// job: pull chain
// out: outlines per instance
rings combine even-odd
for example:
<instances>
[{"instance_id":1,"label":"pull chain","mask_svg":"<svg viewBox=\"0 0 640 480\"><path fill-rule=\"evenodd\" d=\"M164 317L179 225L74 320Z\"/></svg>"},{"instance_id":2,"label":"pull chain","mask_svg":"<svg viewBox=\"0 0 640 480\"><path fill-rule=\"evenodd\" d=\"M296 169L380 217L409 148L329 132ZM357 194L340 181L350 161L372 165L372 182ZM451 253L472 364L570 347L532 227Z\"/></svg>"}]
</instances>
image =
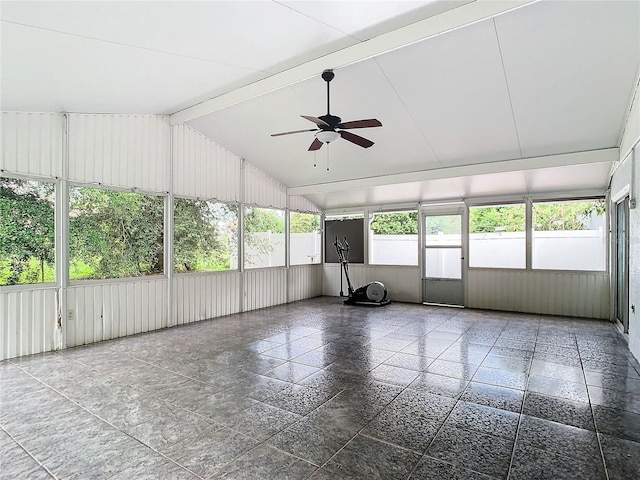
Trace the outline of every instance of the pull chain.
<instances>
[{"instance_id":1,"label":"pull chain","mask_svg":"<svg viewBox=\"0 0 640 480\"><path fill-rule=\"evenodd\" d=\"M330 153L330 147L328 142L327 144L327 163L326 170L329 171L329 164L330 156L329 151Z\"/></svg>"}]
</instances>

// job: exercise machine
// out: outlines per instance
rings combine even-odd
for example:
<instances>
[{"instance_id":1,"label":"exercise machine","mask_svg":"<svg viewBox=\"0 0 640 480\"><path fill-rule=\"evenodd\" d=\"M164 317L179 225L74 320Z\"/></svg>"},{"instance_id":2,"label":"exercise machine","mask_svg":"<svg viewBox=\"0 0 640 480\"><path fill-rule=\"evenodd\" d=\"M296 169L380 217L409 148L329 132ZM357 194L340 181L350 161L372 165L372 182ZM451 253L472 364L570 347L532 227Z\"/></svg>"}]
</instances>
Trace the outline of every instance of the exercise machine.
<instances>
[{"instance_id":1,"label":"exercise machine","mask_svg":"<svg viewBox=\"0 0 640 480\"><path fill-rule=\"evenodd\" d=\"M376 281L371 282L354 290L349 277L348 267L349 245L345 236L344 239L344 244L339 241L336 234L334 243L339 261L341 265L341 284L340 297L344 296L343 290L342 277L343 271L346 278L348 293L348 297L343 303L347 305L376 306L383 306L390 303L390 299L387 298L387 290L385 286L382 282Z\"/></svg>"}]
</instances>

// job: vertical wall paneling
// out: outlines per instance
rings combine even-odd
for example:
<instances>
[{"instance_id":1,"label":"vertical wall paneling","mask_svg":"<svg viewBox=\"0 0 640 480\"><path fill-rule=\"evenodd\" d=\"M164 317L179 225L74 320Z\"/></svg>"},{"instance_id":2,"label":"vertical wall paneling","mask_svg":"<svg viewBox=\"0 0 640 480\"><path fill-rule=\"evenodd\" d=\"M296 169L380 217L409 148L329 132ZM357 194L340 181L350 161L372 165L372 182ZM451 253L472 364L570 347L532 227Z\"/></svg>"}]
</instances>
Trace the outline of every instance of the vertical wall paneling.
<instances>
[{"instance_id":1,"label":"vertical wall paneling","mask_svg":"<svg viewBox=\"0 0 640 480\"><path fill-rule=\"evenodd\" d=\"M73 182L92 183L99 183L114 187L129 188L136 188L146 191L162 193L169 191L170 128L167 116L145 115L101 115L69 114L69 180Z\"/></svg>"},{"instance_id":2,"label":"vertical wall paneling","mask_svg":"<svg viewBox=\"0 0 640 480\"><path fill-rule=\"evenodd\" d=\"M173 190L174 194L208 199L215 198L222 201L240 201L240 181L241 159L203 135L187 125L177 125L172 127L173 173Z\"/></svg>"},{"instance_id":3,"label":"vertical wall paneling","mask_svg":"<svg viewBox=\"0 0 640 480\"><path fill-rule=\"evenodd\" d=\"M607 319L609 315L609 275L605 272L574 272L506 270L472 269L468 271L468 306L474 308L581 317Z\"/></svg>"},{"instance_id":4,"label":"vertical wall paneling","mask_svg":"<svg viewBox=\"0 0 640 480\"><path fill-rule=\"evenodd\" d=\"M291 302L316 297L322 295L322 276L323 272L322 265L317 264L315 265L309 265L291 266L288 271L288 276L287 281L288 301Z\"/></svg>"},{"instance_id":5,"label":"vertical wall paneling","mask_svg":"<svg viewBox=\"0 0 640 480\"><path fill-rule=\"evenodd\" d=\"M51 351L57 348L58 336L57 321L57 297L55 288L39 288L35 289L4 290L0 292L0 349L0 360L19 356Z\"/></svg>"},{"instance_id":6,"label":"vertical wall paneling","mask_svg":"<svg viewBox=\"0 0 640 480\"><path fill-rule=\"evenodd\" d=\"M311 213L321 214L322 210L315 204L304 197L299 195L289 195L288 198L288 203L290 211L297 211Z\"/></svg>"},{"instance_id":7,"label":"vertical wall paneling","mask_svg":"<svg viewBox=\"0 0 640 480\"><path fill-rule=\"evenodd\" d=\"M267 268L261 269L244 270L244 285L246 296L245 310L248 311L257 309L286 303L287 275L286 268Z\"/></svg>"},{"instance_id":8,"label":"vertical wall paneling","mask_svg":"<svg viewBox=\"0 0 640 480\"><path fill-rule=\"evenodd\" d=\"M175 316L177 324L184 324L231 314L238 313L240 302L240 272L227 272L216 274L190 275L178 275L174 276L175 306Z\"/></svg>"},{"instance_id":9,"label":"vertical wall paneling","mask_svg":"<svg viewBox=\"0 0 640 480\"><path fill-rule=\"evenodd\" d=\"M52 178L58 178L62 176L63 114L46 113L2 112L1 125L0 169L11 173Z\"/></svg>"},{"instance_id":10,"label":"vertical wall paneling","mask_svg":"<svg viewBox=\"0 0 640 480\"><path fill-rule=\"evenodd\" d=\"M69 286L68 293L67 346L71 347L154 330L167 327L167 278L135 280L129 282L97 283Z\"/></svg>"},{"instance_id":11,"label":"vertical wall paneling","mask_svg":"<svg viewBox=\"0 0 640 480\"><path fill-rule=\"evenodd\" d=\"M244 176L244 184L243 201L248 204L254 204L266 207L282 208L283 209L287 207L287 198L286 187L275 180L254 166L245 161Z\"/></svg>"},{"instance_id":12,"label":"vertical wall paneling","mask_svg":"<svg viewBox=\"0 0 640 480\"><path fill-rule=\"evenodd\" d=\"M421 303L421 279L419 266L390 266L350 264L349 269L350 279L354 289L373 281L380 281L386 286L389 298L393 301L399 301L417 303ZM341 269L339 264L323 264L323 295L339 296L340 288ZM342 290L346 296L348 291L346 281L342 273L343 283Z\"/></svg>"}]
</instances>

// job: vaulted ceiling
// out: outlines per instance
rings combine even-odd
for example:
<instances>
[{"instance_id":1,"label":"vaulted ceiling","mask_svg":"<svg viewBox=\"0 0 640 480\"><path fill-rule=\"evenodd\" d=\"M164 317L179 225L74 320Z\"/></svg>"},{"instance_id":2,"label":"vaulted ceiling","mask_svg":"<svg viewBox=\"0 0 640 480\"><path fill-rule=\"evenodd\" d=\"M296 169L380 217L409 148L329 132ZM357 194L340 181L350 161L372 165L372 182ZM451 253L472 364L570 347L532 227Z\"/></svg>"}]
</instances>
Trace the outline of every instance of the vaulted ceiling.
<instances>
[{"instance_id":1,"label":"vaulted ceiling","mask_svg":"<svg viewBox=\"0 0 640 480\"><path fill-rule=\"evenodd\" d=\"M55 2L2 2L2 79L1 92L2 110L171 114L172 123L185 122L286 185L291 193L302 194L326 209L489 196L604 192L638 77L640 61L640 1L437 1L365 1ZM324 69L334 69L335 78L331 83L331 112L345 121L378 117L384 126L354 131L376 143L367 150L342 139L315 152L306 151L313 140L313 132L271 138L272 133L315 127L300 115L320 116L326 113L326 86L320 75Z\"/></svg>"}]
</instances>

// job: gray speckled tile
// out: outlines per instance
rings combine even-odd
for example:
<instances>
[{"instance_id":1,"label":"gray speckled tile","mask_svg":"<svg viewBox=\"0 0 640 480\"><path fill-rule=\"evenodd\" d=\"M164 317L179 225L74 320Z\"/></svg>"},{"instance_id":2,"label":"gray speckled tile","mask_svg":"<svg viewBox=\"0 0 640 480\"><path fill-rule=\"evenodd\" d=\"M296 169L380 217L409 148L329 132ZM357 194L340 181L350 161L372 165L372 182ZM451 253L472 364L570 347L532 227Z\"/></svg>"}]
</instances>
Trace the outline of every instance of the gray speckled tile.
<instances>
[{"instance_id":1,"label":"gray speckled tile","mask_svg":"<svg viewBox=\"0 0 640 480\"><path fill-rule=\"evenodd\" d=\"M640 395L630 393L596 386L589 385L588 387L589 397L592 404L600 405L609 408L625 410L640 415Z\"/></svg>"},{"instance_id":2,"label":"gray speckled tile","mask_svg":"<svg viewBox=\"0 0 640 480\"><path fill-rule=\"evenodd\" d=\"M457 361L444 360L438 357L427 369L426 372L439 375L465 380L470 380L477 370L478 366L474 364L465 363L461 363Z\"/></svg>"},{"instance_id":3,"label":"gray speckled tile","mask_svg":"<svg viewBox=\"0 0 640 480\"><path fill-rule=\"evenodd\" d=\"M456 427L502 437L511 441L515 440L516 433L520 416L516 413L508 411L468 402L459 401L445 422L445 426Z\"/></svg>"},{"instance_id":4,"label":"gray speckled tile","mask_svg":"<svg viewBox=\"0 0 640 480\"><path fill-rule=\"evenodd\" d=\"M419 373L414 370L383 364L378 366L369 372L369 376L376 381L388 383L403 386L407 386L418 377Z\"/></svg>"},{"instance_id":5,"label":"gray speckled tile","mask_svg":"<svg viewBox=\"0 0 640 480\"><path fill-rule=\"evenodd\" d=\"M462 396L461 400L504 410L520 413L524 396L524 391L480 383L472 381Z\"/></svg>"},{"instance_id":6,"label":"gray speckled tile","mask_svg":"<svg viewBox=\"0 0 640 480\"><path fill-rule=\"evenodd\" d=\"M230 427L255 439L263 440L284 429L301 418L300 415L263 403L260 403L233 416L230 420Z\"/></svg>"},{"instance_id":7,"label":"gray speckled tile","mask_svg":"<svg viewBox=\"0 0 640 480\"><path fill-rule=\"evenodd\" d=\"M265 373L265 375L284 381L295 383L300 381L319 371L319 368L293 362L286 362Z\"/></svg>"},{"instance_id":8,"label":"gray speckled tile","mask_svg":"<svg viewBox=\"0 0 640 480\"><path fill-rule=\"evenodd\" d=\"M640 475L640 443L603 434L599 434L608 474L610 480L637 480Z\"/></svg>"},{"instance_id":9,"label":"gray speckled tile","mask_svg":"<svg viewBox=\"0 0 640 480\"><path fill-rule=\"evenodd\" d=\"M531 392L527 392L524 403L523 412L524 414L588 430L595 430L592 411L589 403L581 402L577 402L572 400L549 396Z\"/></svg>"},{"instance_id":10,"label":"gray speckled tile","mask_svg":"<svg viewBox=\"0 0 640 480\"><path fill-rule=\"evenodd\" d=\"M424 452L435 436L442 423L428 418L413 415L407 411L386 409L373 419L361 432L361 434L387 442L420 453Z\"/></svg>"},{"instance_id":11,"label":"gray speckled tile","mask_svg":"<svg viewBox=\"0 0 640 480\"><path fill-rule=\"evenodd\" d=\"M528 390L538 393L583 402L589 402L586 383L577 383L566 380L557 379L541 376L531 375L529 378Z\"/></svg>"},{"instance_id":12,"label":"gray speckled tile","mask_svg":"<svg viewBox=\"0 0 640 480\"><path fill-rule=\"evenodd\" d=\"M468 384L468 381L425 372L419 375L417 379L409 385L409 388L426 392L445 396L453 398L458 398L464 391Z\"/></svg>"},{"instance_id":13,"label":"gray speckled tile","mask_svg":"<svg viewBox=\"0 0 640 480\"><path fill-rule=\"evenodd\" d=\"M261 445L233 461L220 469L215 475L215 479L254 480L301 480L305 479L315 471L317 467L307 462L271 447L267 445Z\"/></svg>"},{"instance_id":14,"label":"gray speckled tile","mask_svg":"<svg viewBox=\"0 0 640 480\"><path fill-rule=\"evenodd\" d=\"M640 442L640 415L623 410L607 408L599 405L592 405L597 431L603 433L637 442Z\"/></svg>"},{"instance_id":15,"label":"gray speckled tile","mask_svg":"<svg viewBox=\"0 0 640 480\"><path fill-rule=\"evenodd\" d=\"M17 444L13 442L3 430L0 430L0 437L8 438L8 440L3 439L0 448L0 479L6 480L13 479L31 479L35 480L46 479L52 479L51 475L30 455L22 448Z\"/></svg>"},{"instance_id":16,"label":"gray speckled tile","mask_svg":"<svg viewBox=\"0 0 640 480\"><path fill-rule=\"evenodd\" d=\"M268 444L298 457L319 466L328 460L354 436L354 431L346 430L311 418L305 417L274 436L267 441Z\"/></svg>"},{"instance_id":17,"label":"gray speckled tile","mask_svg":"<svg viewBox=\"0 0 640 480\"><path fill-rule=\"evenodd\" d=\"M381 480L407 478L420 459L420 455L414 452L391 445L362 435L357 435L323 467L325 474L324 478L345 479ZM323 478L321 475L316 478Z\"/></svg>"},{"instance_id":18,"label":"gray speckled tile","mask_svg":"<svg viewBox=\"0 0 640 480\"><path fill-rule=\"evenodd\" d=\"M527 382L527 373L509 371L480 366L473 376L473 381L483 383L517 389L524 390Z\"/></svg>"},{"instance_id":19,"label":"gray speckled tile","mask_svg":"<svg viewBox=\"0 0 640 480\"><path fill-rule=\"evenodd\" d=\"M531 360L526 358L519 358L495 356L488 355L482 362L481 367L487 367L497 369L504 371L528 374L531 364Z\"/></svg>"},{"instance_id":20,"label":"gray speckled tile","mask_svg":"<svg viewBox=\"0 0 640 480\"><path fill-rule=\"evenodd\" d=\"M428 456L424 456L419 463L415 470L410 477L410 480L495 480L496 478L458 466L438 460Z\"/></svg>"},{"instance_id":21,"label":"gray speckled tile","mask_svg":"<svg viewBox=\"0 0 640 480\"><path fill-rule=\"evenodd\" d=\"M425 453L429 456L488 475L501 478L506 477L509 467L513 445L512 441L503 438L451 427L443 427Z\"/></svg>"},{"instance_id":22,"label":"gray speckled tile","mask_svg":"<svg viewBox=\"0 0 640 480\"><path fill-rule=\"evenodd\" d=\"M540 376L578 383L584 383L585 381L583 372L581 368L562 364L548 362L534 358L531 367L530 374Z\"/></svg>"},{"instance_id":23,"label":"gray speckled tile","mask_svg":"<svg viewBox=\"0 0 640 480\"><path fill-rule=\"evenodd\" d=\"M599 459L600 449L596 433L590 430L586 430L523 414L518 433L518 443L540 449L549 450L555 452L565 452L566 455L582 459L589 458Z\"/></svg>"},{"instance_id":24,"label":"gray speckled tile","mask_svg":"<svg viewBox=\"0 0 640 480\"><path fill-rule=\"evenodd\" d=\"M294 384L287 387L276 394L264 400L264 403L301 415L306 415L336 395L333 390L319 387L308 387L301 385Z\"/></svg>"},{"instance_id":25,"label":"gray speckled tile","mask_svg":"<svg viewBox=\"0 0 640 480\"><path fill-rule=\"evenodd\" d=\"M258 441L229 429L224 428L214 432L208 437L172 445L162 452L170 459L200 476L205 478L218 472L221 467L249 451L257 445Z\"/></svg>"},{"instance_id":26,"label":"gray speckled tile","mask_svg":"<svg viewBox=\"0 0 640 480\"><path fill-rule=\"evenodd\" d=\"M551 451L538 449L530 446L518 444L515 449L513 461L509 474L509 480L574 480L578 479L605 480L606 476L604 467L596 468L593 462L584 462L579 459L567 456L563 456Z\"/></svg>"},{"instance_id":27,"label":"gray speckled tile","mask_svg":"<svg viewBox=\"0 0 640 480\"><path fill-rule=\"evenodd\" d=\"M383 363L385 364L421 372L425 370L435 359L433 358L420 355L415 355L401 352L395 354Z\"/></svg>"}]
</instances>

